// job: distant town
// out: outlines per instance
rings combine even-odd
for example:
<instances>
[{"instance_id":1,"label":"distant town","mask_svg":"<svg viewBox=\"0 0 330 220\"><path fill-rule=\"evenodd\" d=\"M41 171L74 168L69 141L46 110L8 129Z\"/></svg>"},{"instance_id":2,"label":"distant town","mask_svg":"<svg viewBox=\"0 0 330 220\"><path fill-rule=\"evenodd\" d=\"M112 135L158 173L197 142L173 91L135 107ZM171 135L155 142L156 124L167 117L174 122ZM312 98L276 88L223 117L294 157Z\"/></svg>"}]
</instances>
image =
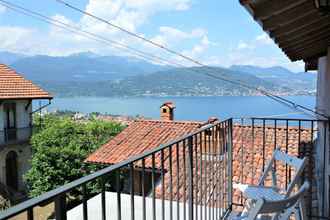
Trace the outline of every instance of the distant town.
<instances>
[{"instance_id":1,"label":"distant town","mask_svg":"<svg viewBox=\"0 0 330 220\"><path fill-rule=\"evenodd\" d=\"M262 94L254 89L247 89L242 87L238 87L227 81L239 81L259 89L270 91L279 96L296 95L315 95L316 87L316 74L311 72L306 73L304 72L295 73L281 66L267 67L269 68L247 65L234 65L226 68L222 67L198 67L178 68L156 64L139 59L130 57L118 56L103 56L89 52L84 52L61 57L45 56L46 55L29 56L6 52L0 52L0 62L7 64L42 87L47 89L57 97L80 97L84 96L95 97L147 97L151 96L155 97L176 96L182 97L193 96L257 96ZM211 74L218 78L211 77L205 74Z\"/></svg>"},{"instance_id":2,"label":"distant town","mask_svg":"<svg viewBox=\"0 0 330 220\"><path fill-rule=\"evenodd\" d=\"M95 112L89 113L85 113L67 110L57 110L50 112L46 111L42 111L41 115L44 117L48 115L51 115L59 117L68 117L75 121L81 121L79 122L88 121L93 119L112 122L118 123L124 126L125 126L129 125L132 121L139 120L144 120L151 119L140 115L133 116L125 115L116 115L105 113Z\"/></svg>"}]
</instances>

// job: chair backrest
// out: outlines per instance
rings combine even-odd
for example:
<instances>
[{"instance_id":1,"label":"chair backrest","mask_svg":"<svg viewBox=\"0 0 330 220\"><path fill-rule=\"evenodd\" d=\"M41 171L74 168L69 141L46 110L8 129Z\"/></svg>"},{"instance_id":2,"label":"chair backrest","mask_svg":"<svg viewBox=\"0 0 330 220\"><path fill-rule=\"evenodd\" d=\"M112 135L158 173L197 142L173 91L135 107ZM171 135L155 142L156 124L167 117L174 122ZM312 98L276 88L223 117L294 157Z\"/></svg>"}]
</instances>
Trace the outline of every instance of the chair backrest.
<instances>
[{"instance_id":1,"label":"chair backrest","mask_svg":"<svg viewBox=\"0 0 330 220\"><path fill-rule=\"evenodd\" d=\"M308 190L310 186L310 185L307 180L300 188L298 192L294 195L282 200L273 201L269 201L264 199L259 199L250 210L248 216L247 220L253 220L257 219L258 215L263 214L274 214L277 216L285 215L287 218L292 214L292 210L303 198L305 194Z\"/></svg>"},{"instance_id":2,"label":"chair backrest","mask_svg":"<svg viewBox=\"0 0 330 220\"><path fill-rule=\"evenodd\" d=\"M271 160L269 161L263 174L260 179L258 184L260 185L264 185L264 183L270 171L272 171L272 180L273 186L276 186L276 170L273 169L275 160L276 161L280 161L282 163L292 167L295 169L295 175L291 178L291 182L288 185L285 196L288 197L291 193L298 181L304 169L306 164L306 160L305 158L301 159L294 156L291 156L281 151L278 147L273 153Z\"/></svg>"}]
</instances>

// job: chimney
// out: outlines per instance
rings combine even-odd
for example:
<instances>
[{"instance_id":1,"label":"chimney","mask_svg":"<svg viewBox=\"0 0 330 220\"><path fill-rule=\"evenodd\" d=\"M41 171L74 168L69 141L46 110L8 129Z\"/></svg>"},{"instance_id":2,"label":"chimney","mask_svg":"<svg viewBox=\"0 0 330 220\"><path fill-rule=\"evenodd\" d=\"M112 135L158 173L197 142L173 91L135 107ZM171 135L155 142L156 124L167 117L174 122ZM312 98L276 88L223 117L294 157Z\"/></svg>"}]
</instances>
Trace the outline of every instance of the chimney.
<instances>
[{"instance_id":1,"label":"chimney","mask_svg":"<svg viewBox=\"0 0 330 220\"><path fill-rule=\"evenodd\" d=\"M174 113L175 105L171 102L165 102L160 108L160 114L161 120L166 121L173 121L174 119Z\"/></svg>"},{"instance_id":2,"label":"chimney","mask_svg":"<svg viewBox=\"0 0 330 220\"><path fill-rule=\"evenodd\" d=\"M210 117L207 122L207 124L213 124L219 121L220 120L216 117Z\"/></svg>"}]
</instances>

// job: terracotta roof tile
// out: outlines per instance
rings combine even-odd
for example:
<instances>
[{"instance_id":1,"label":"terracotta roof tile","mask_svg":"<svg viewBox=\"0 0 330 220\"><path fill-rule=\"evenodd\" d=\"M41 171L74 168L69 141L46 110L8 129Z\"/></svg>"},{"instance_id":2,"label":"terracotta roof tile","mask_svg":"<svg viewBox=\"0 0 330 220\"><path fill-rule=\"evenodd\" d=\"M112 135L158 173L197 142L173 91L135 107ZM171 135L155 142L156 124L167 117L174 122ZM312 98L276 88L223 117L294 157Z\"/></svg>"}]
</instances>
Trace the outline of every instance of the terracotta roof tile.
<instances>
[{"instance_id":1,"label":"terracotta roof tile","mask_svg":"<svg viewBox=\"0 0 330 220\"><path fill-rule=\"evenodd\" d=\"M52 97L49 93L43 90L39 87L35 85L30 81L25 79L20 75L14 71L14 70L3 64L0 64L0 99L22 99L26 98L31 99L40 99L42 98L47 99L51 99Z\"/></svg>"},{"instance_id":2,"label":"terracotta roof tile","mask_svg":"<svg viewBox=\"0 0 330 220\"><path fill-rule=\"evenodd\" d=\"M203 123L199 122L171 121L149 120L138 120L133 122L125 129L122 132L112 139L106 144L97 150L86 159L86 162L94 163L111 164L117 163L125 160L133 156L135 156L152 149L160 145L174 140L192 132L200 128Z\"/></svg>"},{"instance_id":3,"label":"terracotta roof tile","mask_svg":"<svg viewBox=\"0 0 330 220\"><path fill-rule=\"evenodd\" d=\"M263 144L263 128L258 126L254 127L254 141L252 137L252 126L242 126L234 125L233 132L233 181L248 184L256 184L262 173L263 161L263 156L265 159L265 164L271 158L275 145L274 139L275 137L275 131L274 127L265 127L265 144ZM223 170L225 169L224 164L220 161L213 161L212 163L202 158L202 164L203 174L200 173L200 162L197 163L197 172L194 161L194 178L198 177L198 180L195 179L194 188L194 192L198 194L197 198L200 198L200 193L210 194L211 185L220 179L215 176L218 175L224 175L216 172L217 169ZM299 147L298 140L299 129L290 126L287 133L286 128L278 127L276 130L276 146L281 148L282 152L286 150L286 142L288 139L288 153L291 155L297 156ZM176 193L179 192L179 200L183 201L185 188L188 193L188 186L182 182L184 174L188 178L188 173L181 170L179 172L180 180L179 189L177 189L176 178L177 172L176 167L172 168L173 180L173 198L175 201L177 197ZM168 160L164 162L166 172L164 176L165 186L165 199L170 200L170 179L169 164ZM284 188L287 180L285 177L286 167L281 164L277 164L277 172L281 178L278 178L277 182L279 187ZM307 143L311 141L312 133L309 129L301 129L300 143L303 142ZM240 203L241 195L238 191L234 191L234 197L233 199L236 204ZM157 199L162 197L162 186L160 183L156 190ZM202 154L205 157L204 149L200 155L200 151L197 152L197 161L200 161ZM173 149L172 153L174 165L176 162L176 154ZM225 190L223 187L221 194L225 197L224 195L227 189L224 184ZM201 179L203 183L203 189L200 189L200 183ZM181 164L182 157L182 153L179 154ZM207 174L205 177L205 165ZM293 170L291 175L295 175ZM213 171L215 175L210 175ZM270 185L270 180L266 183ZM184 163L179 166L183 167ZM207 187L204 186L206 182Z\"/></svg>"},{"instance_id":4,"label":"terracotta roof tile","mask_svg":"<svg viewBox=\"0 0 330 220\"><path fill-rule=\"evenodd\" d=\"M266 127L264 136L262 127L254 126L254 140L252 137L252 126L246 126L234 125L233 130L233 181L250 184L256 184L258 179L262 173L263 157L266 163L271 156L275 146L279 146L284 150L286 149L286 143L288 143L288 153L292 155L298 155L299 144L298 141L299 129L295 127L289 127L288 132L285 128L279 127L275 130L274 127ZM199 129L204 124L196 122L150 121L141 120L134 122L122 132L115 137L87 158L85 162L112 164L120 162L154 148L160 145L174 140ZM195 154L198 161L202 160L203 173L208 172L207 176L200 174L200 163L197 163L197 171L194 161L194 177L200 178L193 184L203 181L203 189L194 185L194 191L197 192L198 197L213 188L210 184L220 180L213 177L220 174L209 175L212 170L225 170L223 162L209 163L205 158L205 153L209 154L205 148L203 140L201 152L198 148ZM182 148L184 147L179 146L179 155L176 154L176 146L172 147L172 180L173 200L178 200L183 201L184 197L184 192L188 190L187 185L183 182L184 176L188 177L187 170L184 169L185 165ZM171 198L170 191L170 170L169 159L170 149L164 150L164 185L165 199L169 200ZM310 142L313 133L309 130L301 129L300 138L300 142ZM160 153L155 153L156 167L159 171L161 167ZM162 184L159 184L156 189L156 194L157 198L162 198ZM239 203L241 195L236 190L234 193L234 202ZM285 174L285 166L277 165L278 172ZM286 181L284 177L278 180L280 186L284 187ZM147 168L151 166L151 157L145 159ZM226 186L224 185L220 196L225 198ZM177 161L179 164L179 174L176 168ZM181 180L177 183L177 176ZM276 145L275 144L275 132L276 130ZM205 182L208 187L205 189ZM138 162L135 166L140 166Z\"/></svg>"}]
</instances>

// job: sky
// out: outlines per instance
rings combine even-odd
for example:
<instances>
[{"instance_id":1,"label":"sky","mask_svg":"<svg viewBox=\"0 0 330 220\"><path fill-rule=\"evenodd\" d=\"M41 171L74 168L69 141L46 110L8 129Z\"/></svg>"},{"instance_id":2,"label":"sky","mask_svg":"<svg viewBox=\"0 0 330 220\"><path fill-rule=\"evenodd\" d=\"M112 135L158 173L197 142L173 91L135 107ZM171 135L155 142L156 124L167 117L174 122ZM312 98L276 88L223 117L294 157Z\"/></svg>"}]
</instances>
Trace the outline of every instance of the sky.
<instances>
[{"instance_id":1,"label":"sky","mask_svg":"<svg viewBox=\"0 0 330 220\"><path fill-rule=\"evenodd\" d=\"M69 3L122 27L209 65L228 67L232 65L255 65L265 67L282 66L296 72L303 71L303 62L291 62L253 19L243 7L239 4L239 0L65 0ZM81 36L55 26L18 13L6 7L0 5L0 51L5 51L35 55L39 54L55 56L66 56L70 54L89 51L102 55L110 55L133 56L123 49L118 49L112 45ZM169 60L187 65L193 65L181 58L167 53L146 43L134 38L107 25L71 9L53 0L5 0L11 3L27 8L77 28L79 28L105 38L160 56Z\"/></svg>"}]
</instances>

